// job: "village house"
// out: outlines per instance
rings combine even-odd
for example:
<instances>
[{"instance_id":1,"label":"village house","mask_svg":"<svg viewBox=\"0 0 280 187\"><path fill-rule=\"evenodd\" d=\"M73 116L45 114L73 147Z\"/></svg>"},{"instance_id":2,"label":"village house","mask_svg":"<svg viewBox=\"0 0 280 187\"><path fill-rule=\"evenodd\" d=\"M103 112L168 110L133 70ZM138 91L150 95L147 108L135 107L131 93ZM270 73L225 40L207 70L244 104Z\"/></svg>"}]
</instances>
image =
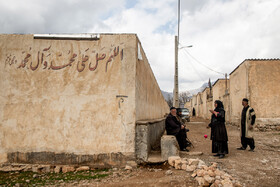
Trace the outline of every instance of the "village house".
<instances>
[{"instance_id":1,"label":"village house","mask_svg":"<svg viewBox=\"0 0 280 187\"><path fill-rule=\"evenodd\" d=\"M239 124L241 116L242 107L241 102L244 97L249 98L249 105L253 107L256 113L256 126L261 130L276 129L280 130L280 96L279 92L280 88L280 59L246 59L234 70L230 74L230 122L234 124Z\"/></svg>"},{"instance_id":2,"label":"village house","mask_svg":"<svg viewBox=\"0 0 280 187\"><path fill-rule=\"evenodd\" d=\"M226 122L239 126L240 124L242 107L243 107L241 103L243 98L249 98L249 103L255 110L257 118L256 119L256 127L261 130L280 130L280 97L279 93L280 87L280 59L246 59L230 73L230 79L219 79L212 85L212 94L213 98L207 99L208 103L211 101L211 106L205 102L205 97L209 91L207 87L203 92L193 96L191 100L191 108L193 107L198 111L196 116L208 119L210 118L202 112L214 108L214 104L215 100L220 100L223 102L226 113ZM192 103L199 103L196 105ZM201 108L205 108L202 111Z\"/></svg>"},{"instance_id":3,"label":"village house","mask_svg":"<svg viewBox=\"0 0 280 187\"><path fill-rule=\"evenodd\" d=\"M0 38L0 85L1 89L0 106L0 162L39 164L72 164L87 165L95 167L122 166L129 161L146 160L152 147L159 143L161 135L164 131L164 115L169 112L169 108L161 92L137 35L133 34L115 34L43 35L24 35L2 34Z\"/></svg>"},{"instance_id":4,"label":"village house","mask_svg":"<svg viewBox=\"0 0 280 187\"><path fill-rule=\"evenodd\" d=\"M229 93L228 86L229 88L229 80L227 79L217 79L213 85L212 88L213 99L211 108L214 109L214 102L217 100L219 100L223 102L225 111L226 111L226 121L229 121L229 115L230 117L229 109L229 105L228 101Z\"/></svg>"}]
</instances>

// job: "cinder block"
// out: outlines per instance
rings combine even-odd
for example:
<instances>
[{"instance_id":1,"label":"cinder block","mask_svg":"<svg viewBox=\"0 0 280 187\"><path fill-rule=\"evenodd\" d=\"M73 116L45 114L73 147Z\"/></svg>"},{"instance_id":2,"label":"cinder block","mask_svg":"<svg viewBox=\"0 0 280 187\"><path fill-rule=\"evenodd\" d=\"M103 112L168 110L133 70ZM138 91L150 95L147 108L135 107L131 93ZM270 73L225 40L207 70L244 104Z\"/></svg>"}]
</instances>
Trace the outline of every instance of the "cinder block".
<instances>
[{"instance_id":1,"label":"cinder block","mask_svg":"<svg viewBox=\"0 0 280 187\"><path fill-rule=\"evenodd\" d=\"M163 135L161 138L161 156L163 160L168 160L169 157L174 156L179 156L179 146L175 136L169 135Z\"/></svg>"}]
</instances>

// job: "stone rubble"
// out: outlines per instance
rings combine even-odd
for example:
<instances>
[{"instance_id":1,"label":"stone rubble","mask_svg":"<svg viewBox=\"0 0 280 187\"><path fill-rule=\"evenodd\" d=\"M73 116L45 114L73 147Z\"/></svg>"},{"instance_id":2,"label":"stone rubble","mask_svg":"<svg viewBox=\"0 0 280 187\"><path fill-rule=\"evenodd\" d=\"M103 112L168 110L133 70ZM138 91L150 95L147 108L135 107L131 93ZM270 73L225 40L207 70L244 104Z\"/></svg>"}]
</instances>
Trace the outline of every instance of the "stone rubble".
<instances>
[{"instance_id":1,"label":"stone rubble","mask_svg":"<svg viewBox=\"0 0 280 187\"><path fill-rule=\"evenodd\" d=\"M89 166L80 166L78 167L66 165L55 165L57 166L50 165L26 164L3 164L5 165L0 165L0 171L5 172L16 172L31 171L35 173L48 173L52 172L57 173L63 172L62 173L72 172L85 171L91 170ZM38 175L34 174L33 178L34 178Z\"/></svg>"},{"instance_id":2,"label":"stone rubble","mask_svg":"<svg viewBox=\"0 0 280 187\"><path fill-rule=\"evenodd\" d=\"M170 170L168 170L164 173L167 175L172 175L173 172Z\"/></svg>"},{"instance_id":3,"label":"stone rubble","mask_svg":"<svg viewBox=\"0 0 280 187\"><path fill-rule=\"evenodd\" d=\"M177 156L172 156L168 158L168 164L178 170L184 170L188 172L193 172L191 176L197 181L199 186L208 187L241 187L242 185L235 179L230 175L219 169L218 168L218 164L214 162L209 166L203 161L197 158L198 159L191 159L181 158ZM172 170L168 170L165 175L170 175L170 172L172 175Z\"/></svg>"}]
</instances>

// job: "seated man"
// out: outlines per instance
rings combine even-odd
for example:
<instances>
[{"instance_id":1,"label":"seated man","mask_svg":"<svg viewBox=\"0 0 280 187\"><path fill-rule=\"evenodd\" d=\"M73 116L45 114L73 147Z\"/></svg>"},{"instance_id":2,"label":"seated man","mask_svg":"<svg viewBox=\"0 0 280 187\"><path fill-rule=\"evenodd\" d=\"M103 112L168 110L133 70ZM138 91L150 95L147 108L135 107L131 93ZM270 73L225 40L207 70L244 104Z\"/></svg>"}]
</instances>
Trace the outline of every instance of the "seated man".
<instances>
[{"instance_id":1,"label":"seated man","mask_svg":"<svg viewBox=\"0 0 280 187\"><path fill-rule=\"evenodd\" d=\"M186 124L187 120L183 119L182 115L182 111L181 111L177 109L177 116L176 117L179 122L185 127L185 131L188 132L189 132L189 129L187 129ZM188 141L187 134L186 135L186 146L187 144L186 148L187 147L191 146L191 142Z\"/></svg>"},{"instance_id":2,"label":"seated man","mask_svg":"<svg viewBox=\"0 0 280 187\"><path fill-rule=\"evenodd\" d=\"M186 134L186 130L184 126L177 120L176 115L177 111L175 107L171 107L170 109L170 113L167 117L165 121L165 126L167 133L167 135L174 135L176 138L180 147L180 150L183 151L189 151L185 148L187 147Z\"/></svg>"}]
</instances>

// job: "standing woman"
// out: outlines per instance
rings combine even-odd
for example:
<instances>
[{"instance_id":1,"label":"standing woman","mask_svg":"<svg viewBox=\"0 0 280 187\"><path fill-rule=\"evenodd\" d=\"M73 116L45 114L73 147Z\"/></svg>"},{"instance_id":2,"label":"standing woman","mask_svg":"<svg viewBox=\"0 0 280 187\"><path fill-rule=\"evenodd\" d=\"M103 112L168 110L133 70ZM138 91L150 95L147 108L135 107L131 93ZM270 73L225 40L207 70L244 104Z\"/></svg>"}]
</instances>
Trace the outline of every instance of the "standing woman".
<instances>
[{"instance_id":1,"label":"standing woman","mask_svg":"<svg viewBox=\"0 0 280 187\"><path fill-rule=\"evenodd\" d=\"M227 141L228 141L227 131L225 125L225 113L223 104L220 100L216 100L214 105L215 107L215 109L210 111L212 114L211 119L211 123L207 126L211 127L211 131L212 149L212 153L217 153L217 154L213 156L217 156L220 158L224 158L226 153L227 155L228 153L228 145Z\"/></svg>"}]
</instances>

